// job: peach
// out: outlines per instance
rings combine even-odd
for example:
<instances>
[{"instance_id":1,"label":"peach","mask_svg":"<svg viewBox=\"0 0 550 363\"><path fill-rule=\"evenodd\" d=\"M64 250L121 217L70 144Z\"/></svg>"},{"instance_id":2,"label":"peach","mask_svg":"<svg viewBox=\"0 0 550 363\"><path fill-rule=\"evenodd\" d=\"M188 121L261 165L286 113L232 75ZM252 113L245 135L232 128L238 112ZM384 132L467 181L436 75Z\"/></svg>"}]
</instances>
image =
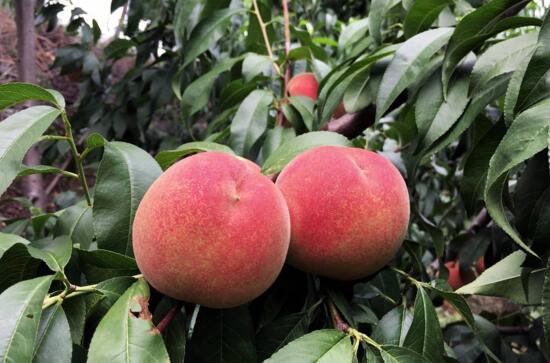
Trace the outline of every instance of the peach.
<instances>
[{"instance_id":1,"label":"peach","mask_svg":"<svg viewBox=\"0 0 550 363\"><path fill-rule=\"evenodd\" d=\"M138 207L133 225L133 247L138 266L147 280L155 289L173 298L214 308L225 308L237 306L256 298L272 284L282 269L287 253L290 235L290 222L288 210L283 196L271 181L260 173L256 165L225 153L207 152L188 157L174 164L150 186Z\"/></svg>"},{"instance_id":2,"label":"peach","mask_svg":"<svg viewBox=\"0 0 550 363\"><path fill-rule=\"evenodd\" d=\"M290 96L301 96L308 97L315 101L317 98L318 87L318 83L313 73L303 73L293 77L287 84L287 89Z\"/></svg>"},{"instance_id":3,"label":"peach","mask_svg":"<svg viewBox=\"0 0 550 363\"><path fill-rule=\"evenodd\" d=\"M461 273L460 269L460 265L459 261L455 260L449 261L445 263L445 267L448 269L449 273L447 281L452 288L456 290L465 285L475 280L475 278L485 270L484 257L481 257L474 266L469 269L464 271Z\"/></svg>"},{"instance_id":4,"label":"peach","mask_svg":"<svg viewBox=\"0 0 550 363\"><path fill-rule=\"evenodd\" d=\"M291 241L289 250L288 263L305 271L341 280L351 280L365 277L375 272L391 261L401 245L407 231L410 211L408 190L404 181L398 170L386 158L365 149L324 146L309 150L297 156L283 169L276 182L287 202L291 220Z\"/></svg>"}]
</instances>

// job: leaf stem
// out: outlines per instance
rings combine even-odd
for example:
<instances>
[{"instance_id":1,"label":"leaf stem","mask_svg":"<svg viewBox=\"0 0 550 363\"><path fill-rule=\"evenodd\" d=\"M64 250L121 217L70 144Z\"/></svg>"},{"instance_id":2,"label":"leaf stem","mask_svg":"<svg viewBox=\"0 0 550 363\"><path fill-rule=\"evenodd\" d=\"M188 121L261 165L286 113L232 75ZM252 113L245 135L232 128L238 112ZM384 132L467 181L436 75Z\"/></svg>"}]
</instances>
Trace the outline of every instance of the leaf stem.
<instances>
[{"instance_id":1,"label":"leaf stem","mask_svg":"<svg viewBox=\"0 0 550 363\"><path fill-rule=\"evenodd\" d=\"M172 306L156 327L159 332L163 333L176 315L179 309L180 311L182 304L181 302L178 302Z\"/></svg>"},{"instance_id":2,"label":"leaf stem","mask_svg":"<svg viewBox=\"0 0 550 363\"><path fill-rule=\"evenodd\" d=\"M256 0L252 0L253 5L255 14L258 21L265 45L269 56L272 61L273 66L276 72L279 76L283 77L280 68L276 62L273 53L270 41L267 34L266 25L261 16L261 14Z\"/></svg>"},{"instance_id":3,"label":"leaf stem","mask_svg":"<svg viewBox=\"0 0 550 363\"><path fill-rule=\"evenodd\" d=\"M67 116L67 115L64 109L61 114L65 129L65 136L69 144L77 169L77 173L84 192L84 193L88 206L92 206L92 200L90 192L87 183L81 156L78 151L75 142L72 132L72 128Z\"/></svg>"},{"instance_id":4,"label":"leaf stem","mask_svg":"<svg viewBox=\"0 0 550 363\"><path fill-rule=\"evenodd\" d=\"M66 136L58 135L44 135L40 137L39 141L68 141L68 139Z\"/></svg>"}]
</instances>

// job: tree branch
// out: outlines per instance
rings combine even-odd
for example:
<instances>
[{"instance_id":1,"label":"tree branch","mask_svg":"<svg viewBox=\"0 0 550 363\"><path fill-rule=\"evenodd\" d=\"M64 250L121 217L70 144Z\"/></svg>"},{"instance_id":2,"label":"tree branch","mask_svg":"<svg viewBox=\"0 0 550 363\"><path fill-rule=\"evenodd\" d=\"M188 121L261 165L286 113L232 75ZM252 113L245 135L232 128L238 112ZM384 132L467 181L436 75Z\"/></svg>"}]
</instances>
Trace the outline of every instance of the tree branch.
<instances>
[{"instance_id":1,"label":"tree branch","mask_svg":"<svg viewBox=\"0 0 550 363\"><path fill-rule=\"evenodd\" d=\"M163 318L157 325L157 329L160 333L164 332L173 319L181 308L182 304L181 302L177 302L176 304L172 306Z\"/></svg>"},{"instance_id":2,"label":"tree branch","mask_svg":"<svg viewBox=\"0 0 550 363\"><path fill-rule=\"evenodd\" d=\"M335 329L339 330L343 332L347 332L350 327L342 318L336 307L333 302L329 299L327 299L327 306L329 310L332 320Z\"/></svg>"},{"instance_id":3,"label":"tree branch","mask_svg":"<svg viewBox=\"0 0 550 363\"><path fill-rule=\"evenodd\" d=\"M274 58L273 53L266 29L266 25L262 18L257 2L257 0L252 0L255 14L259 24L265 45L269 56L272 61L273 66L277 74L282 77L282 74L280 69Z\"/></svg>"}]
</instances>

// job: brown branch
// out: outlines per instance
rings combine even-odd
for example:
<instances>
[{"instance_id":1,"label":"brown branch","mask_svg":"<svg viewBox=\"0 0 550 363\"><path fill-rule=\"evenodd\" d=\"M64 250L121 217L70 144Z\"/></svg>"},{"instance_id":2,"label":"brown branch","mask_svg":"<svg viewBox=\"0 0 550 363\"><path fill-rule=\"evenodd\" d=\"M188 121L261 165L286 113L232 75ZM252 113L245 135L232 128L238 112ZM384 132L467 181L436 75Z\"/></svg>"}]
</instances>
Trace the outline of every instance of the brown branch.
<instances>
[{"instance_id":1,"label":"brown branch","mask_svg":"<svg viewBox=\"0 0 550 363\"><path fill-rule=\"evenodd\" d=\"M327 306L329 310L332 320L335 329L339 330L343 332L347 332L350 327L342 318L335 305L330 299L327 299Z\"/></svg>"},{"instance_id":2,"label":"brown branch","mask_svg":"<svg viewBox=\"0 0 550 363\"><path fill-rule=\"evenodd\" d=\"M483 208L474 219L470 227L467 229L466 233L470 234L474 234L480 230L481 229L485 227L491 222L491 218L486 208Z\"/></svg>"},{"instance_id":3,"label":"brown branch","mask_svg":"<svg viewBox=\"0 0 550 363\"><path fill-rule=\"evenodd\" d=\"M284 23L284 47L286 59L285 60L285 70L284 75L282 80L283 84L281 88L283 102L285 102L288 92L287 86L289 82L291 74L291 65L288 59L288 55L290 51L291 44L290 31L290 24L288 6L287 0L282 0L283 15ZM283 126L287 123L286 122L282 109L280 109L277 114L276 125Z\"/></svg>"},{"instance_id":4,"label":"brown branch","mask_svg":"<svg viewBox=\"0 0 550 363\"><path fill-rule=\"evenodd\" d=\"M157 329L160 333L164 332L182 306L182 302L179 302L172 306L163 318L157 325Z\"/></svg>"}]
</instances>

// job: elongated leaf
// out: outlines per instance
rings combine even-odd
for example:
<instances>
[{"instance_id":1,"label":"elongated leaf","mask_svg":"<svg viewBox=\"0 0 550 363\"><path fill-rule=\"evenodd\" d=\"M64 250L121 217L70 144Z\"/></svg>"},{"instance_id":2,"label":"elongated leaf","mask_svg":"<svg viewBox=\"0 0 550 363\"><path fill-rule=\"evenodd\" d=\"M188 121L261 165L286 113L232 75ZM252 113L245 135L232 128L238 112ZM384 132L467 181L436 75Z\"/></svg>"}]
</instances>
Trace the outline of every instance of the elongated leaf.
<instances>
[{"instance_id":1,"label":"elongated leaf","mask_svg":"<svg viewBox=\"0 0 550 363\"><path fill-rule=\"evenodd\" d=\"M474 95L473 99L469 103L466 109L460 118L448 132L434 143L426 152L425 155L431 155L441 150L448 145L458 139L461 134L469 128L476 118L485 108L489 103L501 96L505 93L508 82L511 76L508 74L504 74L492 79L482 91Z\"/></svg>"},{"instance_id":2,"label":"elongated leaf","mask_svg":"<svg viewBox=\"0 0 550 363\"><path fill-rule=\"evenodd\" d=\"M22 177L35 174L46 174L59 173L59 174L63 173L63 170L53 166L43 165L39 165L31 166L21 165L21 169L19 171L17 175L17 177Z\"/></svg>"},{"instance_id":3,"label":"elongated leaf","mask_svg":"<svg viewBox=\"0 0 550 363\"><path fill-rule=\"evenodd\" d=\"M30 242L20 237L17 239L9 234L0 234L0 293L14 284L21 281L35 277L42 260L33 258L29 253L27 246Z\"/></svg>"},{"instance_id":4,"label":"elongated leaf","mask_svg":"<svg viewBox=\"0 0 550 363\"><path fill-rule=\"evenodd\" d=\"M118 59L123 57L127 55L128 50L137 45L136 43L130 39L118 38L109 43L104 49L103 52L106 59Z\"/></svg>"},{"instance_id":5,"label":"elongated leaf","mask_svg":"<svg viewBox=\"0 0 550 363\"><path fill-rule=\"evenodd\" d=\"M336 133L324 131L320 131L316 132L312 132L301 135L283 144L275 151L271 154L262 167L262 173L269 175L275 174L281 171L294 157L303 152L316 147L325 145L344 146L351 146L351 143L348 139L341 135Z\"/></svg>"},{"instance_id":6,"label":"elongated leaf","mask_svg":"<svg viewBox=\"0 0 550 363\"><path fill-rule=\"evenodd\" d=\"M308 97L298 96L288 97L289 102L297 111L299 113L302 120L308 131L312 131L316 125L314 125L314 119L315 117L313 112L314 106L314 102Z\"/></svg>"},{"instance_id":7,"label":"elongated leaf","mask_svg":"<svg viewBox=\"0 0 550 363\"><path fill-rule=\"evenodd\" d=\"M33 355L33 349L37 334L42 312L42 304L54 276L43 276L17 283L6 290L0 296L0 321L2 322L0 332L0 362L30 362Z\"/></svg>"},{"instance_id":8,"label":"elongated leaf","mask_svg":"<svg viewBox=\"0 0 550 363\"><path fill-rule=\"evenodd\" d=\"M243 101L239 107L233 119L230 130L231 132L231 145L233 150L240 155L248 155L252 147L264 133L267 127L269 107L273 101L273 96L271 92L263 90L255 90L248 95Z\"/></svg>"},{"instance_id":9,"label":"elongated leaf","mask_svg":"<svg viewBox=\"0 0 550 363\"><path fill-rule=\"evenodd\" d=\"M302 336L307 333L310 318L307 314L301 313L294 313L296 314L287 315L268 324L260 330L256 338L258 350L258 360L262 361L268 358L278 350L290 342Z\"/></svg>"},{"instance_id":10,"label":"elongated leaf","mask_svg":"<svg viewBox=\"0 0 550 363\"><path fill-rule=\"evenodd\" d=\"M148 285L142 278L136 282L122 295L101 320L95 332L91 341L88 356L88 363L121 362L155 362L164 363L169 362L169 357L160 332L153 326L151 314L148 309L148 305L150 294Z\"/></svg>"},{"instance_id":11,"label":"elongated leaf","mask_svg":"<svg viewBox=\"0 0 550 363\"><path fill-rule=\"evenodd\" d=\"M196 113L201 110L207 105L214 82L220 74L229 70L238 62L242 60L243 56L240 57L223 59L212 68L212 69L195 80L185 88L184 92L181 99L181 116L185 123L189 124L189 118Z\"/></svg>"},{"instance_id":12,"label":"elongated leaf","mask_svg":"<svg viewBox=\"0 0 550 363\"><path fill-rule=\"evenodd\" d=\"M277 126L272 129L270 129L266 132L266 136L262 147L261 152L262 161L266 161L270 157L272 153L276 150L283 144L287 142L296 137L296 134L293 128L289 128Z\"/></svg>"},{"instance_id":13,"label":"elongated leaf","mask_svg":"<svg viewBox=\"0 0 550 363\"><path fill-rule=\"evenodd\" d=\"M431 362L443 362L443 354L444 350L443 343L443 338L436 312L429 296L423 287L418 286L417 294L414 307L413 320L404 342L404 346L409 348L420 354L426 358Z\"/></svg>"},{"instance_id":14,"label":"elongated leaf","mask_svg":"<svg viewBox=\"0 0 550 363\"><path fill-rule=\"evenodd\" d=\"M171 150L165 150L158 153L158 154L154 157L164 171L166 169L178 160L188 155L200 152L205 152L212 151L223 152L228 153L234 155L233 151L225 145L204 141L197 141L184 144L175 149Z\"/></svg>"},{"instance_id":15,"label":"elongated leaf","mask_svg":"<svg viewBox=\"0 0 550 363\"><path fill-rule=\"evenodd\" d=\"M185 44L185 53L183 67L187 66L193 61L202 53L215 44L223 35L223 27L227 25L231 17L245 11L245 9L224 9L217 11L199 23L190 35L188 43Z\"/></svg>"},{"instance_id":16,"label":"elongated leaf","mask_svg":"<svg viewBox=\"0 0 550 363\"><path fill-rule=\"evenodd\" d=\"M67 235L73 243L83 249L89 249L92 244L94 235L93 232L92 208L82 203L70 207L62 211L58 218L53 232L55 236Z\"/></svg>"},{"instance_id":17,"label":"elongated leaf","mask_svg":"<svg viewBox=\"0 0 550 363\"><path fill-rule=\"evenodd\" d=\"M515 110L518 99L519 92L525 75L530 62L530 59L534 51L534 48L518 65L511 78L507 89L504 101L504 117L507 127L511 124L516 114Z\"/></svg>"},{"instance_id":18,"label":"elongated leaf","mask_svg":"<svg viewBox=\"0 0 550 363\"><path fill-rule=\"evenodd\" d=\"M199 0L177 0L174 15L174 35L176 42L180 47L184 43L187 38L187 32L191 29L190 24L191 17L192 13L196 6L202 2Z\"/></svg>"},{"instance_id":19,"label":"elongated leaf","mask_svg":"<svg viewBox=\"0 0 550 363\"><path fill-rule=\"evenodd\" d=\"M406 41L396 52L394 57L385 72L381 82L377 97L377 119L384 115L385 113L402 91L418 80L418 77L424 72L425 68L430 66L429 61L447 42L451 36L453 30L450 28L439 28L421 33Z\"/></svg>"},{"instance_id":20,"label":"elongated leaf","mask_svg":"<svg viewBox=\"0 0 550 363\"><path fill-rule=\"evenodd\" d=\"M336 330L318 330L303 336L285 346L277 352L270 358L265 361L265 363L331 363L335 362L344 363L352 363L353 357L353 350L350 338L346 334Z\"/></svg>"},{"instance_id":21,"label":"elongated leaf","mask_svg":"<svg viewBox=\"0 0 550 363\"><path fill-rule=\"evenodd\" d=\"M510 224L505 214L502 202L502 191L508 172L515 166L531 157L548 146L548 134L550 126L550 120L547 116L550 112L550 100L545 100L517 116L496 150L490 162L485 191L485 200L487 208L494 221L521 247L530 253L537 256L523 241L519 235Z\"/></svg>"},{"instance_id":22,"label":"elongated leaf","mask_svg":"<svg viewBox=\"0 0 550 363\"><path fill-rule=\"evenodd\" d=\"M391 310L382 317L372 333L372 338L377 342L381 344L396 345L402 345L411 325L413 318L413 314L407 309L402 306L398 306Z\"/></svg>"},{"instance_id":23,"label":"elongated leaf","mask_svg":"<svg viewBox=\"0 0 550 363\"><path fill-rule=\"evenodd\" d=\"M0 171L0 195L5 191L20 171L20 166L23 159L28 150L39 138L53 122L60 113L59 110L49 106L34 106L16 113L6 119L0 123Z\"/></svg>"},{"instance_id":24,"label":"elongated leaf","mask_svg":"<svg viewBox=\"0 0 550 363\"><path fill-rule=\"evenodd\" d=\"M408 363L412 362L419 363L427 363L432 361L419 354L413 350L404 347L387 345L382 347L381 353L384 363Z\"/></svg>"},{"instance_id":25,"label":"elongated leaf","mask_svg":"<svg viewBox=\"0 0 550 363\"><path fill-rule=\"evenodd\" d=\"M69 325L65 314L60 304L56 304L44 310L39 324L37 340L34 347L32 363L48 363L52 362L67 363L71 363L72 351L72 346Z\"/></svg>"},{"instance_id":26,"label":"elongated leaf","mask_svg":"<svg viewBox=\"0 0 550 363\"><path fill-rule=\"evenodd\" d=\"M115 252L104 250L95 250L91 251L77 250L82 271L90 283L98 283L111 278L123 276L131 276L137 274L139 271L135 259Z\"/></svg>"},{"instance_id":27,"label":"elongated leaf","mask_svg":"<svg viewBox=\"0 0 550 363\"><path fill-rule=\"evenodd\" d=\"M364 18L352 22L344 28L339 37L338 41L338 45L339 49L344 49L364 37L368 30L369 24L368 18Z\"/></svg>"},{"instance_id":28,"label":"elongated leaf","mask_svg":"<svg viewBox=\"0 0 550 363\"><path fill-rule=\"evenodd\" d=\"M141 198L152 183L162 172L156 161L147 153L136 146L122 142L110 142L105 145L105 151L98 170L96 184L94 192L93 219L93 224L99 248L106 249L129 255L133 255L131 240L131 229L134 216Z\"/></svg>"},{"instance_id":29,"label":"elongated leaf","mask_svg":"<svg viewBox=\"0 0 550 363\"><path fill-rule=\"evenodd\" d=\"M542 297L541 287L546 273L546 269L533 270L528 268L522 268L521 265L525 261L526 255L523 251L516 251L503 259L484 271L476 280L460 288L456 292L460 294L472 294L505 297L519 304L540 304Z\"/></svg>"},{"instance_id":30,"label":"elongated leaf","mask_svg":"<svg viewBox=\"0 0 550 363\"><path fill-rule=\"evenodd\" d=\"M464 166L463 177L460 182L460 191L467 210L470 214L474 213L475 207L478 201L483 199L485 184L490 160L506 131L503 122L499 122L486 133L486 134L472 150L467 157Z\"/></svg>"},{"instance_id":31,"label":"elongated leaf","mask_svg":"<svg viewBox=\"0 0 550 363\"><path fill-rule=\"evenodd\" d=\"M382 41L382 24L385 16L389 9L401 1L397 0L372 0L370 8L369 17L369 30L376 44L380 44Z\"/></svg>"},{"instance_id":32,"label":"elongated leaf","mask_svg":"<svg viewBox=\"0 0 550 363\"><path fill-rule=\"evenodd\" d=\"M524 110L538 102L550 96L550 86L547 80L550 74L550 66L547 61L550 57L550 17L547 12L543 25L540 30L536 49L530 60L521 83L515 108L515 112L518 113Z\"/></svg>"},{"instance_id":33,"label":"elongated leaf","mask_svg":"<svg viewBox=\"0 0 550 363\"><path fill-rule=\"evenodd\" d=\"M441 99L442 102L439 106L432 120L429 120L429 126L418 123L419 131L427 129L419 145L419 149L427 149L437 140L447 132L461 116L469 101L468 95L469 77L465 76L460 76L451 86L446 100ZM421 104L417 104L417 114L426 114L425 110L421 109L426 107ZM442 89L440 88L440 96L442 99ZM439 78L438 85L441 85Z\"/></svg>"},{"instance_id":34,"label":"elongated leaf","mask_svg":"<svg viewBox=\"0 0 550 363\"><path fill-rule=\"evenodd\" d=\"M454 2L451 0L416 0L408 12L403 24L403 28L405 36L407 39L430 28L442 10Z\"/></svg>"},{"instance_id":35,"label":"elongated leaf","mask_svg":"<svg viewBox=\"0 0 550 363\"><path fill-rule=\"evenodd\" d=\"M60 236L56 238L47 238L32 242L31 244L27 245L27 249L32 257L43 260L52 271L61 272L69 261L72 251L72 242L68 236Z\"/></svg>"},{"instance_id":36,"label":"elongated leaf","mask_svg":"<svg viewBox=\"0 0 550 363\"><path fill-rule=\"evenodd\" d=\"M19 243L20 244L26 245L30 243L29 241L24 238L14 234L4 233L0 232L0 258L2 257L5 251L6 251L14 245Z\"/></svg>"},{"instance_id":37,"label":"elongated leaf","mask_svg":"<svg viewBox=\"0 0 550 363\"><path fill-rule=\"evenodd\" d=\"M242 74L246 82L250 81L256 76L261 74L266 76L270 76L273 70L273 60L268 57L270 56L255 54L257 53L248 53L244 59L242 66Z\"/></svg>"},{"instance_id":38,"label":"elongated leaf","mask_svg":"<svg viewBox=\"0 0 550 363\"><path fill-rule=\"evenodd\" d=\"M453 35L449 41L443 64L442 75L444 94L446 93L449 80L456 67L463 57L483 43L487 39L508 28L521 26L522 21L518 21L510 20L510 16L518 12L528 4L529 0L492 0L464 17L457 26ZM526 21L527 25L533 25L531 21Z\"/></svg>"},{"instance_id":39,"label":"elongated leaf","mask_svg":"<svg viewBox=\"0 0 550 363\"><path fill-rule=\"evenodd\" d=\"M191 348L190 356L193 358L193 362L202 363L227 363L256 362L256 348L254 342L254 326L249 312L247 307L243 306L238 308L219 310L201 308L197 321L190 346Z\"/></svg>"},{"instance_id":40,"label":"elongated leaf","mask_svg":"<svg viewBox=\"0 0 550 363\"><path fill-rule=\"evenodd\" d=\"M513 72L523 60L531 54L536 45L537 33L532 32L513 38L502 41L490 47L478 58L472 71L470 88L471 94L474 94L483 88L489 80L503 74Z\"/></svg>"},{"instance_id":41,"label":"elongated leaf","mask_svg":"<svg viewBox=\"0 0 550 363\"><path fill-rule=\"evenodd\" d=\"M43 101L49 103L57 108L61 108L64 107L64 101L62 98L58 100L57 98L59 93L51 90L45 89L35 84L15 82L13 83L8 83L0 85L0 111L6 108L25 101L30 100Z\"/></svg>"},{"instance_id":42,"label":"elongated leaf","mask_svg":"<svg viewBox=\"0 0 550 363\"><path fill-rule=\"evenodd\" d=\"M346 111L351 113L360 111L365 108L374 101L375 96L375 92L372 92L372 84L377 81L373 77L372 81L368 72L364 72L356 75L351 81L343 96L343 101Z\"/></svg>"}]
</instances>

